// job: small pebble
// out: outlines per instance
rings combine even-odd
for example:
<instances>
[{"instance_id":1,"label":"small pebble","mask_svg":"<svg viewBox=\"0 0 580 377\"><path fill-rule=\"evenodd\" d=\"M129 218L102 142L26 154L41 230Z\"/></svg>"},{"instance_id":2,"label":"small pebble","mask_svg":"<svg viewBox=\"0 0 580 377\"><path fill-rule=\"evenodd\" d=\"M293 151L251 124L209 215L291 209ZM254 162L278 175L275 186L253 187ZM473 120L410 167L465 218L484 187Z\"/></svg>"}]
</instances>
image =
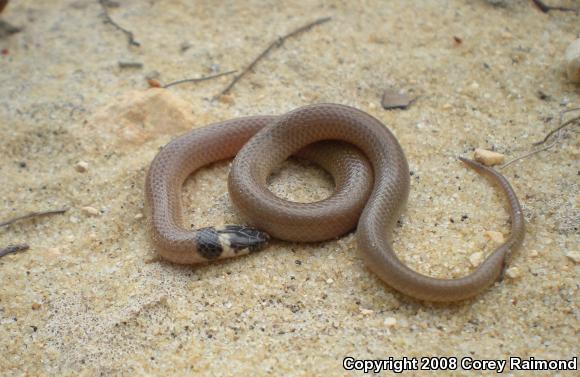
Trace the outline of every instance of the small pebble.
<instances>
[{"instance_id":1,"label":"small pebble","mask_svg":"<svg viewBox=\"0 0 580 377\"><path fill-rule=\"evenodd\" d=\"M505 275L510 278L513 279L517 278L521 276L521 274L520 270L516 267L510 267L505 271Z\"/></svg>"},{"instance_id":2,"label":"small pebble","mask_svg":"<svg viewBox=\"0 0 580 377\"><path fill-rule=\"evenodd\" d=\"M134 217L135 220L139 220L143 218L145 216L141 213L137 214Z\"/></svg>"},{"instance_id":3,"label":"small pebble","mask_svg":"<svg viewBox=\"0 0 580 377\"><path fill-rule=\"evenodd\" d=\"M580 84L580 39L577 39L568 46L565 53L565 57L566 71L568 78L571 82Z\"/></svg>"},{"instance_id":4,"label":"small pebble","mask_svg":"<svg viewBox=\"0 0 580 377\"><path fill-rule=\"evenodd\" d=\"M331 284L334 282L332 278L330 278L326 280L326 283Z\"/></svg>"},{"instance_id":5,"label":"small pebble","mask_svg":"<svg viewBox=\"0 0 580 377\"><path fill-rule=\"evenodd\" d=\"M81 210L85 215L92 216L97 216L99 215L99 211L95 208L94 207L86 206L87 207L82 207Z\"/></svg>"},{"instance_id":6,"label":"small pebble","mask_svg":"<svg viewBox=\"0 0 580 377\"><path fill-rule=\"evenodd\" d=\"M396 318L392 317L388 317L384 319L384 325L387 327L392 327L396 325L397 323L397 322Z\"/></svg>"},{"instance_id":7,"label":"small pebble","mask_svg":"<svg viewBox=\"0 0 580 377\"><path fill-rule=\"evenodd\" d=\"M361 314L366 315L370 315L374 313L374 311L369 309L361 308L360 309Z\"/></svg>"},{"instance_id":8,"label":"small pebble","mask_svg":"<svg viewBox=\"0 0 580 377\"><path fill-rule=\"evenodd\" d=\"M443 110L448 111L453 109L453 106L449 103L445 103L442 107Z\"/></svg>"},{"instance_id":9,"label":"small pebble","mask_svg":"<svg viewBox=\"0 0 580 377\"><path fill-rule=\"evenodd\" d=\"M62 253L61 252L58 248L49 248L43 255L46 259L51 260L61 259L60 258Z\"/></svg>"},{"instance_id":10,"label":"small pebble","mask_svg":"<svg viewBox=\"0 0 580 377\"><path fill-rule=\"evenodd\" d=\"M535 249L532 250L528 253L530 257L537 257L538 255L538 254L537 250L533 250Z\"/></svg>"},{"instance_id":11,"label":"small pebble","mask_svg":"<svg viewBox=\"0 0 580 377\"><path fill-rule=\"evenodd\" d=\"M469 260L472 265L472 266L477 267L482 262L483 258L483 253L481 252L474 252L469 258Z\"/></svg>"},{"instance_id":12,"label":"small pebble","mask_svg":"<svg viewBox=\"0 0 580 377\"><path fill-rule=\"evenodd\" d=\"M220 95L218 98L219 102L230 105L234 103L235 101L233 95L229 94L223 94L225 95Z\"/></svg>"},{"instance_id":13,"label":"small pebble","mask_svg":"<svg viewBox=\"0 0 580 377\"><path fill-rule=\"evenodd\" d=\"M41 304L37 303L33 303L31 306L32 309L34 310L38 310L41 306Z\"/></svg>"},{"instance_id":14,"label":"small pebble","mask_svg":"<svg viewBox=\"0 0 580 377\"><path fill-rule=\"evenodd\" d=\"M74 166L75 170L78 172L83 173L87 171L89 166L87 162L83 161L78 161Z\"/></svg>"},{"instance_id":15,"label":"small pebble","mask_svg":"<svg viewBox=\"0 0 580 377\"><path fill-rule=\"evenodd\" d=\"M575 263L580 263L580 251L567 251L565 255Z\"/></svg>"},{"instance_id":16,"label":"small pebble","mask_svg":"<svg viewBox=\"0 0 580 377\"><path fill-rule=\"evenodd\" d=\"M384 91L381 103L382 107L387 110L394 109L405 109L416 99L409 95L395 88L388 88Z\"/></svg>"},{"instance_id":17,"label":"small pebble","mask_svg":"<svg viewBox=\"0 0 580 377\"><path fill-rule=\"evenodd\" d=\"M474 153L474 159L479 162L487 166L491 166L496 165L503 163L505 157L503 154L483 149L477 148Z\"/></svg>"},{"instance_id":18,"label":"small pebble","mask_svg":"<svg viewBox=\"0 0 580 377\"><path fill-rule=\"evenodd\" d=\"M485 237L489 240L496 244L502 244L504 241L505 240L503 235L501 232L493 231L485 231L484 234Z\"/></svg>"}]
</instances>

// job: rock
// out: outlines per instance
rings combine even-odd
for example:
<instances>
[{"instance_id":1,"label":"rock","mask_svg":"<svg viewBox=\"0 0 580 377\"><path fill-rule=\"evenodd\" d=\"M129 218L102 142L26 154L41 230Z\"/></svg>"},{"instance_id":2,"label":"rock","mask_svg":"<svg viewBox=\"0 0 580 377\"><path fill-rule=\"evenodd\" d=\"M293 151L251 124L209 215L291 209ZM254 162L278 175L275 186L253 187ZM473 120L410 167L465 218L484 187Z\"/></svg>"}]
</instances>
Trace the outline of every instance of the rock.
<instances>
[{"instance_id":1,"label":"rock","mask_svg":"<svg viewBox=\"0 0 580 377\"><path fill-rule=\"evenodd\" d=\"M521 276L521 274L520 270L516 267L510 267L505 271L505 275L510 278L513 279L517 278Z\"/></svg>"},{"instance_id":2,"label":"rock","mask_svg":"<svg viewBox=\"0 0 580 377\"><path fill-rule=\"evenodd\" d=\"M86 206L87 207L82 207L81 210L85 215L90 216L97 216L99 215L99 211L95 208L94 207Z\"/></svg>"},{"instance_id":3,"label":"rock","mask_svg":"<svg viewBox=\"0 0 580 377\"><path fill-rule=\"evenodd\" d=\"M397 323L397 322L396 318L392 317L388 317L384 319L384 325L387 327L394 327Z\"/></svg>"},{"instance_id":4,"label":"rock","mask_svg":"<svg viewBox=\"0 0 580 377\"><path fill-rule=\"evenodd\" d=\"M83 173L87 171L89 166L87 162L83 161L78 161L74 166L75 170L78 172Z\"/></svg>"},{"instance_id":5,"label":"rock","mask_svg":"<svg viewBox=\"0 0 580 377\"><path fill-rule=\"evenodd\" d=\"M374 311L369 309L363 308L361 306L360 310L361 314L366 315L370 315L374 313Z\"/></svg>"},{"instance_id":6,"label":"rock","mask_svg":"<svg viewBox=\"0 0 580 377\"><path fill-rule=\"evenodd\" d=\"M489 240L498 245L503 243L505 239L504 238L503 234L501 232L493 231L485 231L484 234L485 237Z\"/></svg>"},{"instance_id":7,"label":"rock","mask_svg":"<svg viewBox=\"0 0 580 377\"><path fill-rule=\"evenodd\" d=\"M566 72L569 80L574 83L580 83L580 39L577 39L568 46L565 52L565 58Z\"/></svg>"},{"instance_id":8,"label":"rock","mask_svg":"<svg viewBox=\"0 0 580 377\"><path fill-rule=\"evenodd\" d=\"M415 99L407 94L395 88L388 88L384 91L381 103L382 107L387 110L394 109L406 109Z\"/></svg>"},{"instance_id":9,"label":"rock","mask_svg":"<svg viewBox=\"0 0 580 377\"><path fill-rule=\"evenodd\" d=\"M483 149L477 148L474 153L474 159L479 162L487 166L491 166L496 165L503 163L505 157L503 154Z\"/></svg>"},{"instance_id":10,"label":"rock","mask_svg":"<svg viewBox=\"0 0 580 377\"><path fill-rule=\"evenodd\" d=\"M469 260L472 266L476 267L480 265L483 260L483 253L481 252L474 252L469 258Z\"/></svg>"},{"instance_id":11,"label":"rock","mask_svg":"<svg viewBox=\"0 0 580 377\"><path fill-rule=\"evenodd\" d=\"M149 89L147 90L131 91L114 100L109 104L98 110L94 114L88 121L88 126L94 130L95 138L99 139L106 144L121 144L124 148L128 144L139 145L161 135L176 135L191 129L195 122L190 104L174 94L164 89Z\"/></svg>"},{"instance_id":12,"label":"rock","mask_svg":"<svg viewBox=\"0 0 580 377\"><path fill-rule=\"evenodd\" d=\"M580 251L569 251L564 254L575 263L580 263Z\"/></svg>"}]
</instances>

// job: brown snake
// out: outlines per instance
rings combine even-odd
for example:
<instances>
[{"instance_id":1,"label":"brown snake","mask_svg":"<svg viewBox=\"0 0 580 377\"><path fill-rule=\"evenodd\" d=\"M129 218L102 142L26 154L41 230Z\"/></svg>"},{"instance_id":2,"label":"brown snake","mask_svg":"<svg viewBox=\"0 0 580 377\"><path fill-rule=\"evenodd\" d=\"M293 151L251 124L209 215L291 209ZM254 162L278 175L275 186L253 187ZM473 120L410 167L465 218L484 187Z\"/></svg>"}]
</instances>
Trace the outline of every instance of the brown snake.
<instances>
[{"instance_id":1,"label":"brown snake","mask_svg":"<svg viewBox=\"0 0 580 377\"><path fill-rule=\"evenodd\" d=\"M491 178L507 196L511 220L511 234L505 243L499 246L469 275L456 279L441 279L422 275L403 264L391 248L392 230L407 200L409 189L409 169L404 153L395 137L380 121L355 108L334 104L318 104L300 108L280 116L261 116L233 119L194 130L172 141L160 151L151 164L146 181L145 194L153 242L163 257L175 263L190 264L245 254L266 244L269 234L279 239L291 241L324 241L340 236L356 227L358 246L369 268L390 286L415 298L433 301L453 301L472 297L493 283L501 276L508 255L522 244L524 234L524 223L521 208L515 193L505 178L496 171L473 161L461 158L466 165ZM194 171L207 164L236 156L229 177L230 197L240 213L253 227L234 225L188 230L182 227L181 188L186 178ZM297 154L313 161L332 174L337 189L329 198L313 203L294 203L278 198L267 189L267 178L277 166L290 156Z\"/></svg>"}]
</instances>

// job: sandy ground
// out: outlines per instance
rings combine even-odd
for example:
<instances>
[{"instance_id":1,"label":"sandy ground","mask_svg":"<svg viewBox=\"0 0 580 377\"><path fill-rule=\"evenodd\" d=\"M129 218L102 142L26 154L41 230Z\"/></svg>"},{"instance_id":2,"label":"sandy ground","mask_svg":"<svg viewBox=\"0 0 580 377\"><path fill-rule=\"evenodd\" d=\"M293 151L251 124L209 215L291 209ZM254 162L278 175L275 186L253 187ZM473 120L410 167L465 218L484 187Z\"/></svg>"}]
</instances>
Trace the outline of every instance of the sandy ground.
<instances>
[{"instance_id":1,"label":"sandy ground","mask_svg":"<svg viewBox=\"0 0 580 377\"><path fill-rule=\"evenodd\" d=\"M129 46L124 34L104 22L102 7L94 0L54 1L11 1L1 18L25 30L0 41L0 220L35 210L69 207L67 214L20 222L0 230L0 246L27 242L32 248L0 258L0 370L2 375L362 375L342 370L343 357L368 358L439 356L506 359L511 356L566 360L579 354L579 267L569 255L580 250L579 142L577 130L568 131L556 147L501 170L512 183L525 208L527 233L524 245L511 261L513 275L471 300L449 305L422 303L395 292L368 271L357 252L354 234L321 245L274 242L267 250L242 258L196 267L180 267L159 261L148 239L143 213L143 182L148 165L160 146L186 130L242 115L279 114L308 103L336 102L355 106L379 118L398 136L414 172L408 208L394 237L398 255L414 269L433 276L458 278L472 270L473 253L489 253L495 245L484 237L485 231L510 232L504 200L488 183L456 161L458 155L470 156L475 147L494 149L513 159L557 125L559 111L580 106L580 89L566 81L562 60L565 47L580 35L580 20L574 13L554 12L543 14L528 1L506 1L494 6L485 1L389 1L341 2L309 1L233 2L218 7L211 1L126 1L109 12L118 23L134 32L140 47ZM228 161L203 169L185 184L186 220L196 227L239 221L227 195ZM274 39L317 18L328 16L333 20L284 43L235 86L227 100L212 100L232 77L162 89L148 89L146 76L165 82L243 68ZM270 187L280 196L300 201L320 200L332 192L332 179L316 167L289 161L274 176ZM396 86L420 97L408 110L386 111L379 104L386 86ZM143 63L142 69L119 69L118 61ZM477 373L458 369L445 375L471 376ZM89 163L85 173L74 170L78 160ZM88 205L99 212L91 215L81 209ZM551 1L571 6L579 2Z\"/></svg>"}]
</instances>

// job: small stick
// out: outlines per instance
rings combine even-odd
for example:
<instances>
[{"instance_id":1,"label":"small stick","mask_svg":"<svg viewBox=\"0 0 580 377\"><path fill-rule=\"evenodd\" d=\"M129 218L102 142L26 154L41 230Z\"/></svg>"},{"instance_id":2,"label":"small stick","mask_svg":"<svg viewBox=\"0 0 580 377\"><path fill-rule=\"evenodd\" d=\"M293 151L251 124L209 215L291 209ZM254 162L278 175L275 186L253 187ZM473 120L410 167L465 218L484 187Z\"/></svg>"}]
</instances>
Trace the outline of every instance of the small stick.
<instances>
[{"instance_id":1,"label":"small stick","mask_svg":"<svg viewBox=\"0 0 580 377\"><path fill-rule=\"evenodd\" d=\"M541 0L532 0L533 2L543 13L547 13L552 10L563 11L569 11L576 12L579 10L577 9L572 8L557 6L550 6L546 4Z\"/></svg>"},{"instance_id":2,"label":"small stick","mask_svg":"<svg viewBox=\"0 0 580 377\"><path fill-rule=\"evenodd\" d=\"M238 71L234 70L225 72L209 76L198 78L185 79L172 82L162 86L163 88L167 88L172 86L190 82L200 82L212 79L231 74L232 74Z\"/></svg>"},{"instance_id":3,"label":"small stick","mask_svg":"<svg viewBox=\"0 0 580 377\"><path fill-rule=\"evenodd\" d=\"M228 86L219 94L224 95L228 93L237 82L250 71L254 68L254 66L272 50L275 48L279 47L288 39L297 35L301 33L309 30L315 26L322 24L331 20L330 16L325 18L321 18L303 26L283 36L278 38L273 42L244 69L240 74L235 76Z\"/></svg>"},{"instance_id":4,"label":"small stick","mask_svg":"<svg viewBox=\"0 0 580 377\"><path fill-rule=\"evenodd\" d=\"M119 68L124 69L129 69L134 68L139 69L143 67L143 64L139 62L123 62L119 61L118 64Z\"/></svg>"},{"instance_id":5,"label":"small stick","mask_svg":"<svg viewBox=\"0 0 580 377\"><path fill-rule=\"evenodd\" d=\"M545 143L552 135L556 133L557 137L552 143L546 146L530 152L509 161L500 166L500 168L504 168L518 161L546 150L550 149L557 144L560 140L561 135L560 131L565 127L579 120L580 120L580 116L569 120L563 123L562 124L563 115L568 112L580 110L580 108L574 108L560 112L560 126L553 130L548 133L543 140L532 144L535 146L537 146Z\"/></svg>"},{"instance_id":6,"label":"small stick","mask_svg":"<svg viewBox=\"0 0 580 377\"><path fill-rule=\"evenodd\" d=\"M20 216L1 222L0 223L0 227L8 226L9 225L15 222L30 218L43 216L53 214L60 214L64 213L69 209L67 208L61 208L63 209L51 210L47 211L33 212Z\"/></svg>"},{"instance_id":7,"label":"small stick","mask_svg":"<svg viewBox=\"0 0 580 377\"><path fill-rule=\"evenodd\" d=\"M579 120L580 120L580 116L578 117L573 118L563 123L562 122L563 114L574 111L580 110L580 108L573 108L564 111L560 113L560 126L553 130L548 133L543 140L540 141L533 144L534 145L540 145L544 143L555 133L566 127L571 124Z\"/></svg>"},{"instance_id":8,"label":"small stick","mask_svg":"<svg viewBox=\"0 0 580 377\"><path fill-rule=\"evenodd\" d=\"M131 45L139 47L140 45L141 44L134 39L134 34L130 31L122 27L113 20L108 13L107 2L106 0L98 0L101 5L103 9L106 22L109 23L122 32L127 36L128 42Z\"/></svg>"},{"instance_id":9,"label":"small stick","mask_svg":"<svg viewBox=\"0 0 580 377\"><path fill-rule=\"evenodd\" d=\"M547 150L551 148L559 142L559 137L557 137L552 143L544 147L537 150L532 151L509 161L500 166L500 168L504 168L518 161L528 157Z\"/></svg>"},{"instance_id":10,"label":"small stick","mask_svg":"<svg viewBox=\"0 0 580 377\"><path fill-rule=\"evenodd\" d=\"M0 257L2 257L8 254L26 250L27 250L31 247L27 244L18 244L16 245L10 245L2 249L0 249Z\"/></svg>"}]
</instances>

